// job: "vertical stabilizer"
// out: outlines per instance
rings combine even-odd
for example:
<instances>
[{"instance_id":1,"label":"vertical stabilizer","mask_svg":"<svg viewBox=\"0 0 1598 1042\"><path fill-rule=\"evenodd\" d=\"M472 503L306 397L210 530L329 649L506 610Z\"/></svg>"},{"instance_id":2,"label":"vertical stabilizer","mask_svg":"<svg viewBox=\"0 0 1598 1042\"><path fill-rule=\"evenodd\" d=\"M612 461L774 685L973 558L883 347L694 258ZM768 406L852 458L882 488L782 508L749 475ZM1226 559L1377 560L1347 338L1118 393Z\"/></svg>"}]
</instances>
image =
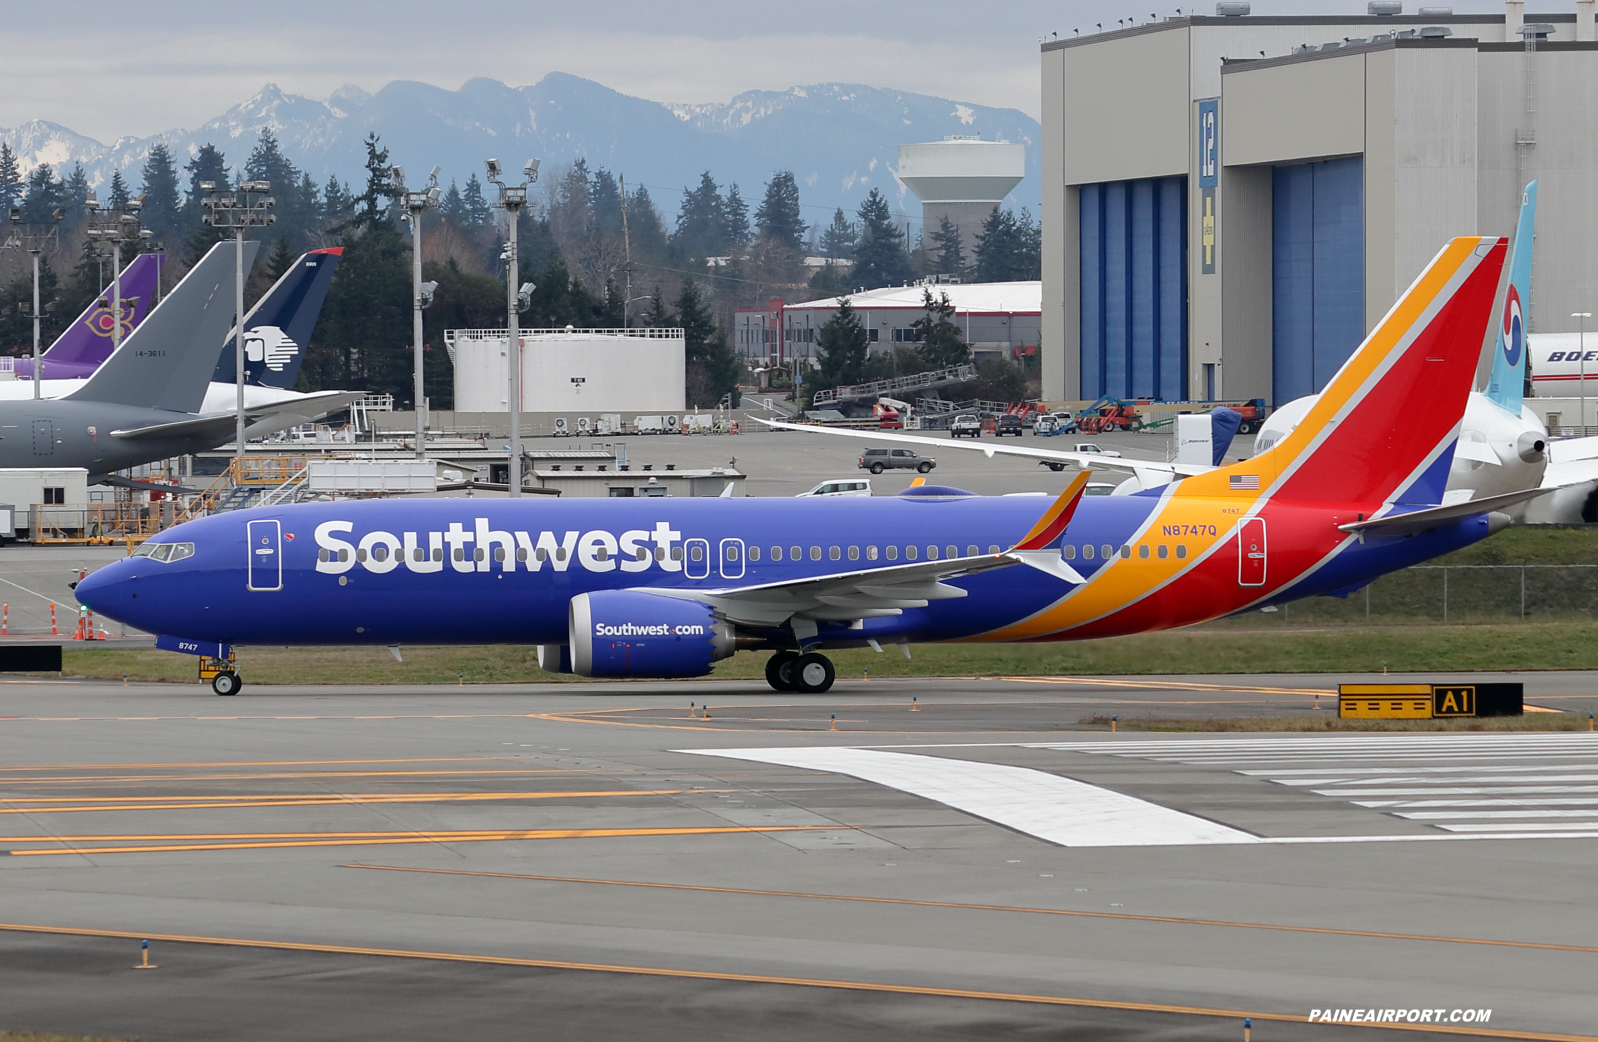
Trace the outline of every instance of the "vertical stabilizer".
<instances>
[{"instance_id":1,"label":"vertical stabilizer","mask_svg":"<svg viewBox=\"0 0 1598 1042\"><path fill-rule=\"evenodd\" d=\"M1521 417L1524 403L1524 374L1527 342L1526 337L1529 312L1536 203L1538 182L1534 180L1527 185L1522 200L1509 265L1509 279L1497 332L1493 363L1485 394L1488 399L1517 418Z\"/></svg>"},{"instance_id":2,"label":"vertical stabilizer","mask_svg":"<svg viewBox=\"0 0 1598 1042\"><path fill-rule=\"evenodd\" d=\"M289 268L247 314L245 321L246 381L250 384L288 389L294 387L320 311L343 252L343 246L308 251ZM212 378L215 383L235 383L235 343L230 329Z\"/></svg>"},{"instance_id":3,"label":"vertical stabilizer","mask_svg":"<svg viewBox=\"0 0 1598 1042\"><path fill-rule=\"evenodd\" d=\"M215 366L218 345L232 323L234 314L235 242L222 240L213 247L81 388L64 397L71 400L92 401L189 413L199 412ZM244 269L247 274L260 244L248 240L242 244Z\"/></svg>"},{"instance_id":4,"label":"vertical stabilizer","mask_svg":"<svg viewBox=\"0 0 1598 1042\"><path fill-rule=\"evenodd\" d=\"M114 296L112 287L108 285L42 355L44 379L68 379L86 377L112 353L114 328L117 320L113 318ZM136 256L121 275L121 337L125 339L149 314L164 254L149 253ZM15 370L19 379L30 379L32 374L32 359L18 359Z\"/></svg>"}]
</instances>

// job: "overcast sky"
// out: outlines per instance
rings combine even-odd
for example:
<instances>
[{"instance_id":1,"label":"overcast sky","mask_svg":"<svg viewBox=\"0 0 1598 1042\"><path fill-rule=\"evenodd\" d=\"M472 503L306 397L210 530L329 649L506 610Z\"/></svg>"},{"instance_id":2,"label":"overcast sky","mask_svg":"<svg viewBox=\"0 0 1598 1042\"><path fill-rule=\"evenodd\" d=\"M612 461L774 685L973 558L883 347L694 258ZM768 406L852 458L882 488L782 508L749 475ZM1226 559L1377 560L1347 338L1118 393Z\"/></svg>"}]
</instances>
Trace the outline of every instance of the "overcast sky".
<instances>
[{"instance_id":1,"label":"overcast sky","mask_svg":"<svg viewBox=\"0 0 1598 1042\"><path fill-rule=\"evenodd\" d=\"M6 60L0 93L0 128L42 118L101 140L199 125L273 81L287 92L322 98L348 82L373 92L393 79L414 79L451 89L478 75L524 86L555 70L582 76L629 94L665 102L725 102L738 92L834 81L856 82L1039 113L1038 38L1131 16L1143 21L1177 11L1145 0L875 0L698 0L694 2L495 0L422 3L415 0L281 0L255 5L177 0L150 3L2 0ZM1253 13L1363 13L1365 0L1256 0ZM1456 12L1502 10L1490 0L1454 1ZM1569 10L1570 0L1557 0L1549 9Z\"/></svg>"}]
</instances>

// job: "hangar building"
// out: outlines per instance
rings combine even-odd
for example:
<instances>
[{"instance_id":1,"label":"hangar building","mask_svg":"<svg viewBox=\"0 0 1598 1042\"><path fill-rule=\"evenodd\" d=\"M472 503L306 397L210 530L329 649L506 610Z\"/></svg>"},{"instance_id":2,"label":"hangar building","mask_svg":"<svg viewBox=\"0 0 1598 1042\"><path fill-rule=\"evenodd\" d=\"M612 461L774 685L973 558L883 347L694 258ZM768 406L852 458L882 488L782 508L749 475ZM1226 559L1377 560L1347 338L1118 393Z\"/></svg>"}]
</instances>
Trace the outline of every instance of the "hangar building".
<instances>
[{"instance_id":1,"label":"hangar building","mask_svg":"<svg viewBox=\"0 0 1598 1042\"><path fill-rule=\"evenodd\" d=\"M1370 16L1182 17L1043 45L1043 220L1042 373L1045 398L1266 399L1276 405L1320 389L1448 238L1461 234L1511 234L1524 183L1539 178L1539 214L1530 323L1534 333L1575 330L1573 312L1597 311L1598 227L1598 56L1592 0L1578 0L1572 13L1526 14L1512 1L1504 14L1452 15L1445 7L1385 16L1397 3L1372 3Z\"/></svg>"}]
</instances>

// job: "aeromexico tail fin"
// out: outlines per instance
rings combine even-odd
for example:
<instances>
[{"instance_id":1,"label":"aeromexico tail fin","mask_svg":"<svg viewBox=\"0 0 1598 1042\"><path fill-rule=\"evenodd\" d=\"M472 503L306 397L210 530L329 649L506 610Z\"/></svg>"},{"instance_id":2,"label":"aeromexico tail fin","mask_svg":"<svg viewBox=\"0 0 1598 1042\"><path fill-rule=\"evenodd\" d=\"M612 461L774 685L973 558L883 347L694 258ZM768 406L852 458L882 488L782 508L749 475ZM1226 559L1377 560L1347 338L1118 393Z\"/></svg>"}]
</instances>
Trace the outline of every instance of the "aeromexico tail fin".
<instances>
[{"instance_id":1,"label":"aeromexico tail fin","mask_svg":"<svg viewBox=\"0 0 1598 1042\"><path fill-rule=\"evenodd\" d=\"M343 246L310 251L299 258L251 309L244 320L247 383L290 389L294 388L313 330L343 251ZM211 380L226 383L235 382L235 346L230 328Z\"/></svg>"},{"instance_id":2,"label":"aeromexico tail fin","mask_svg":"<svg viewBox=\"0 0 1598 1042\"><path fill-rule=\"evenodd\" d=\"M1538 182L1533 180L1526 187L1522 200L1509 262L1509 279L1497 332L1495 353L1486 391L1487 399L1519 418L1524 407L1524 371L1526 359L1526 339L1535 230L1535 217Z\"/></svg>"},{"instance_id":3,"label":"aeromexico tail fin","mask_svg":"<svg viewBox=\"0 0 1598 1042\"><path fill-rule=\"evenodd\" d=\"M194 413L200 409L213 371L218 344L233 321L235 242L225 241L215 244L85 384L65 398ZM252 241L243 243L243 265L247 273L260 246Z\"/></svg>"},{"instance_id":4,"label":"aeromexico tail fin","mask_svg":"<svg viewBox=\"0 0 1598 1042\"><path fill-rule=\"evenodd\" d=\"M1491 315L1506 251L1503 238L1462 237L1453 240L1439 253L1326 386L1297 428L1260 456L1182 481L1178 494L1231 497L1251 502L1265 497L1344 505L1368 511L1394 502L1435 504L1441 502L1455 443L1478 366L1483 333Z\"/></svg>"},{"instance_id":5,"label":"aeromexico tail fin","mask_svg":"<svg viewBox=\"0 0 1598 1042\"><path fill-rule=\"evenodd\" d=\"M115 304L112 286L108 284L104 290L43 354L45 378L69 378L87 376L89 370L103 362L112 352L115 321L112 316ZM121 274L121 337L127 337L148 315L157 285L164 253L139 254ZM31 376L32 361L18 360L16 369L19 379ZM58 366L83 367L54 372Z\"/></svg>"},{"instance_id":6,"label":"aeromexico tail fin","mask_svg":"<svg viewBox=\"0 0 1598 1042\"><path fill-rule=\"evenodd\" d=\"M1084 470L1076 474L1061 494L1029 531L1012 549L1018 551L1038 550L1047 547L1063 533L1073 516L1088 483L1091 472Z\"/></svg>"}]
</instances>

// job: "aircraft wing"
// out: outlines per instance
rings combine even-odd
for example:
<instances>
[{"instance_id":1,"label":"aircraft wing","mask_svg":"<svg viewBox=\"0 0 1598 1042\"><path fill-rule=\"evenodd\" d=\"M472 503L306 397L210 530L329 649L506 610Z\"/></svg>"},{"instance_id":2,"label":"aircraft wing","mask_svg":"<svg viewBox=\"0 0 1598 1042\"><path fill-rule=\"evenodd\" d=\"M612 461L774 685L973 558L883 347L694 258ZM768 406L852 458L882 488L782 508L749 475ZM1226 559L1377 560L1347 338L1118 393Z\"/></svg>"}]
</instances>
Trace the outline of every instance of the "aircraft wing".
<instances>
[{"instance_id":1,"label":"aircraft wing","mask_svg":"<svg viewBox=\"0 0 1598 1042\"><path fill-rule=\"evenodd\" d=\"M1208 472L1216 468L1207 465L1185 464L1107 456L1096 453L1082 453L1005 444L930 438L918 436L790 423L756 418L751 418L770 427L807 433L839 436L861 441L884 441L981 452L991 459L996 453L1048 461L1070 463L1084 469L1115 470L1139 476L1144 487L1152 487L1164 482L1144 478L1159 475L1165 482Z\"/></svg>"},{"instance_id":2,"label":"aircraft wing","mask_svg":"<svg viewBox=\"0 0 1598 1042\"><path fill-rule=\"evenodd\" d=\"M312 421L344 407L363 396L363 392L329 391L309 394L303 397L246 409L246 436L269 433ZM236 432L236 413L226 412L194 417L137 428L111 431L112 436L126 440L216 437L220 443Z\"/></svg>"},{"instance_id":3,"label":"aircraft wing","mask_svg":"<svg viewBox=\"0 0 1598 1042\"><path fill-rule=\"evenodd\" d=\"M1078 474L1027 534L1013 548L999 553L904 564L749 586L702 590L671 588L648 588L640 591L707 604L733 622L751 626L778 626L790 621L845 621L900 614L904 609L925 607L930 601L966 597L967 590L944 584L945 580L1024 563L1076 586L1087 582L1049 546L1065 532L1086 487L1088 474Z\"/></svg>"}]
</instances>

